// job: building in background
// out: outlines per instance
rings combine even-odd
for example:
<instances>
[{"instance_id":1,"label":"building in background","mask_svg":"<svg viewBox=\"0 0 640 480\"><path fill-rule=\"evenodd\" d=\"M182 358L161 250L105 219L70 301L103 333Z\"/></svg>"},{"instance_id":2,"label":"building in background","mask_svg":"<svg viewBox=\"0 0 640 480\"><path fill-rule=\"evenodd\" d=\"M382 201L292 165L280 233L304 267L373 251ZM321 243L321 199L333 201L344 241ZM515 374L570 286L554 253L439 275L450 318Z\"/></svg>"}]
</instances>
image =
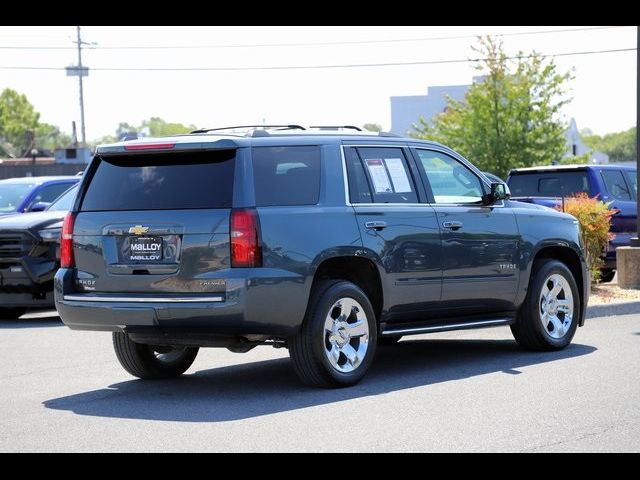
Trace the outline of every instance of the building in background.
<instances>
[{"instance_id":1,"label":"building in background","mask_svg":"<svg viewBox=\"0 0 640 480\"><path fill-rule=\"evenodd\" d=\"M569 126L565 132L565 136L567 143L567 151L564 157L567 158L589 154L591 163L602 164L609 163L609 156L603 152L595 151L583 143L577 124L574 118L571 118Z\"/></svg>"},{"instance_id":2,"label":"building in background","mask_svg":"<svg viewBox=\"0 0 640 480\"><path fill-rule=\"evenodd\" d=\"M91 160L93 155L90 149L85 147L77 147L73 147L56 149L54 154L55 162L60 164L73 163L73 164L78 163L87 164Z\"/></svg>"},{"instance_id":3,"label":"building in background","mask_svg":"<svg viewBox=\"0 0 640 480\"><path fill-rule=\"evenodd\" d=\"M439 114L444 112L447 107L447 101L449 97L458 101L464 100L465 94L471 85L450 85L446 86L428 86L426 95L406 96L394 96L390 98L391 104L391 132L403 136L410 135L413 130L413 126L422 118L429 122ZM572 118L566 131L567 147L565 158L590 154L590 163L609 163L609 157L604 153L592 150L583 143L575 119ZM484 77L480 76L472 78L474 83L482 81Z\"/></svg>"},{"instance_id":4,"label":"building in background","mask_svg":"<svg viewBox=\"0 0 640 480\"><path fill-rule=\"evenodd\" d=\"M407 135L413 131L413 125L417 123L421 117L429 121L437 115L445 111L448 97L458 101L462 101L470 85L451 85L449 86L431 86L427 88L427 95L407 96L397 96L391 97L391 119L392 121L391 132L400 135Z\"/></svg>"}]
</instances>

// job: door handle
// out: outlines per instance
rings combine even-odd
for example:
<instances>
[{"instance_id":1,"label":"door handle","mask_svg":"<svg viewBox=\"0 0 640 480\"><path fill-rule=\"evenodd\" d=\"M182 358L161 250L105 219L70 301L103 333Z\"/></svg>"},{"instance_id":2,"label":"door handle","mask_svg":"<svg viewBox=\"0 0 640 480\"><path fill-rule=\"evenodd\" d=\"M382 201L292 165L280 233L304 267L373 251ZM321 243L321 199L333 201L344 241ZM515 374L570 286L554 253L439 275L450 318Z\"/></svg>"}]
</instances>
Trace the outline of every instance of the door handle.
<instances>
[{"instance_id":1,"label":"door handle","mask_svg":"<svg viewBox=\"0 0 640 480\"><path fill-rule=\"evenodd\" d=\"M459 221L447 221L442 224L444 228L455 231L460 229L463 227L463 223Z\"/></svg>"},{"instance_id":2,"label":"door handle","mask_svg":"<svg viewBox=\"0 0 640 480\"><path fill-rule=\"evenodd\" d=\"M365 225L366 229L371 230L379 231L382 230L387 227L387 223L383 221L370 221L365 223Z\"/></svg>"}]
</instances>

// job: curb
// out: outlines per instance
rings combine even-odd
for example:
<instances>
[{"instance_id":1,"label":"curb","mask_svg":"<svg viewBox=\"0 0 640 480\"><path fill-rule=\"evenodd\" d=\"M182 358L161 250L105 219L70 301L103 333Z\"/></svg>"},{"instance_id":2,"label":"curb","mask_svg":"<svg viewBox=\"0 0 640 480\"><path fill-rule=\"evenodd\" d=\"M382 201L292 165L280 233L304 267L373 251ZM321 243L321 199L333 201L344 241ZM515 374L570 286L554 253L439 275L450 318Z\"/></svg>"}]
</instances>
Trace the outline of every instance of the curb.
<instances>
[{"instance_id":1,"label":"curb","mask_svg":"<svg viewBox=\"0 0 640 480\"><path fill-rule=\"evenodd\" d=\"M588 306L586 316L587 319L611 316L635 314L640 313L640 301L636 301L630 302L608 304Z\"/></svg>"}]
</instances>

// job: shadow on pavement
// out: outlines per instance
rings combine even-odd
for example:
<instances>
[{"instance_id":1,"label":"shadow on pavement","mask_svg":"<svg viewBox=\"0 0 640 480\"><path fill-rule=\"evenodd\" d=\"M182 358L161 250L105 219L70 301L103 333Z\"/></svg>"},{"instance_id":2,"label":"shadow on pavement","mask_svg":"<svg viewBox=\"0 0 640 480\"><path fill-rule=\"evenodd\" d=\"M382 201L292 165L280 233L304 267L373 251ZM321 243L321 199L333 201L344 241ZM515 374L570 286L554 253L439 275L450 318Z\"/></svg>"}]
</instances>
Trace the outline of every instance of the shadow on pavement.
<instances>
[{"instance_id":1,"label":"shadow on pavement","mask_svg":"<svg viewBox=\"0 0 640 480\"><path fill-rule=\"evenodd\" d=\"M534 353L521 351L512 340L473 341L467 340L420 340L400 342L397 346L379 350L370 372L359 385L347 389L325 390L307 388L301 385L294 373L287 358L205 370L173 380L163 381L149 381L133 380L115 384L107 388L44 401L45 408L74 412L79 415L103 417L188 422L224 422L255 417L343 401L498 372L509 374L527 374L517 370L522 367L565 360L590 354L596 351L595 347L575 344L560 352Z\"/></svg>"}]
</instances>

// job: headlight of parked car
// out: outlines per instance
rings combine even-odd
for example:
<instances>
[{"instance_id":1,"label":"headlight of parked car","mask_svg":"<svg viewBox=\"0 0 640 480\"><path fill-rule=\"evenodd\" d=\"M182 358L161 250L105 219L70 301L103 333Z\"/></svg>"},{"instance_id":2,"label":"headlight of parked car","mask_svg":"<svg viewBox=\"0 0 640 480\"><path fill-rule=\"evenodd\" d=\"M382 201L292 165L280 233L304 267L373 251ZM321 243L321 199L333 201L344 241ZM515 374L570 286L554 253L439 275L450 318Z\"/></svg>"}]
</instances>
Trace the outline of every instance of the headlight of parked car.
<instances>
[{"instance_id":1,"label":"headlight of parked car","mask_svg":"<svg viewBox=\"0 0 640 480\"><path fill-rule=\"evenodd\" d=\"M38 233L43 241L48 243L53 242L59 243L61 235L61 228L54 228L41 230Z\"/></svg>"}]
</instances>

